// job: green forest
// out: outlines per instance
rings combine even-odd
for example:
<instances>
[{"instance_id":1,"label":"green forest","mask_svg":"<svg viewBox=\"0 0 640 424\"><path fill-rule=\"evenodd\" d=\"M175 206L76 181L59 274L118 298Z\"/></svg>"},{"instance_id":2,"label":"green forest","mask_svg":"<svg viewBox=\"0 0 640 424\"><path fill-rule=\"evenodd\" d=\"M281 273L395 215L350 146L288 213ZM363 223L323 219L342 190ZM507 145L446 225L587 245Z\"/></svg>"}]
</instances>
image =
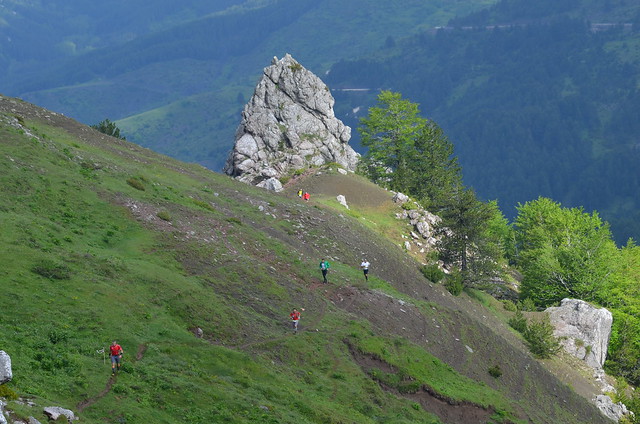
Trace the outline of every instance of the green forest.
<instances>
[{"instance_id":1,"label":"green forest","mask_svg":"<svg viewBox=\"0 0 640 424\"><path fill-rule=\"evenodd\" d=\"M464 179L485 199L496 199L509 217L513 217L518 204L543 196L555 199L568 206L600 211L610 223L618 242L624 244L629 237L637 238L640 234L638 207L638 135L640 124L635 116L640 105L637 61L640 45L638 34L622 26L595 33L586 21L566 17L547 22L487 29L483 26L470 28L452 27L403 40L376 57L346 61L336 64L329 75L328 82L332 87L366 87L374 92L381 88L389 88L404 93L421 105L425 115L437 121L451 138L464 169ZM337 103L344 115L362 102L371 101L345 91L336 91ZM348 123L353 124L358 118L352 114Z\"/></svg>"}]
</instances>

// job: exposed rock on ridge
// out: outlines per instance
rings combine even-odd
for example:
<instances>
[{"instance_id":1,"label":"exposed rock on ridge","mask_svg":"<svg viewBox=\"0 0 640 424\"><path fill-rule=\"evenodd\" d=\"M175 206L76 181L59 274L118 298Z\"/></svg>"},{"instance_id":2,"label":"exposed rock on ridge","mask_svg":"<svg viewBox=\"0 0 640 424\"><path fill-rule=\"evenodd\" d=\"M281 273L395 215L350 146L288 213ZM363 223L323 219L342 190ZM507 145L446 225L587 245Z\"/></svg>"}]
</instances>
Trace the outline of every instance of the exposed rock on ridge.
<instances>
[{"instance_id":1,"label":"exposed rock on ridge","mask_svg":"<svg viewBox=\"0 0 640 424\"><path fill-rule=\"evenodd\" d=\"M605 362L613 318L611 313L606 308L596 308L581 300L573 299L563 299L560 307L551 307L546 310L550 316L551 322L555 328L554 335L561 338L561 342L567 352L583 360L590 366L596 369L601 369Z\"/></svg>"},{"instance_id":2,"label":"exposed rock on ridge","mask_svg":"<svg viewBox=\"0 0 640 424\"><path fill-rule=\"evenodd\" d=\"M355 170L359 155L348 144L352 130L335 117L333 109L334 100L328 88L322 81L287 54L284 58L278 60L275 56L270 66L264 69L264 73L256 88L252 97L242 112L242 120L236 132L234 147L227 159L223 172L244 182L278 191L281 187L279 179L298 169L335 162L347 170Z\"/></svg>"}]
</instances>

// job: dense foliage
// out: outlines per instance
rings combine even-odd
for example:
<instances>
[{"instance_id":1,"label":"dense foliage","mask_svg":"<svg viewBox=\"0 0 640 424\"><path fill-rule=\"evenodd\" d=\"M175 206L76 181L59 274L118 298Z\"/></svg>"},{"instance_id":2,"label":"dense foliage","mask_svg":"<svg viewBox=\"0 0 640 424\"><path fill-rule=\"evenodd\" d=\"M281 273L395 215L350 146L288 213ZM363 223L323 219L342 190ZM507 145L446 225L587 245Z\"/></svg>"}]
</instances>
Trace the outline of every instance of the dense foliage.
<instances>
[{"instance_id":1,"label":"dense foliage","mask_svg":"<svg viewBox=\"0 0 640 424\"><path fill-rule=\"evenodd\" d=\"M439 235L438 251L442 260L460 273L451 276L448 289L455 294L459 294L463 286L470 286L498 273L498 259L502 254L499 245L500 237L492 237L495 226L488 225L499 213L496 204L486 204L477 199L474 191L463 186L457 159L453 154L453 146L435 122L422 118L417 104L402 98L400 93L384 91L378 95L378 105L370 108L367 116L361 120L360 132L363 145L368 148L359 165L359 170L374 182L387 188L407 194L418 200L423 206L440 215L442 220L436 231Z\"/></svg>"},{"instance_id":2,"label":"dense foliage","mask_svg":"<svg viewBox=\"0 0 640 424\"><path fill-rule=\"evenodd\" d=\"M452 27L402 40L375 56L344 61L335 65L327 79L330 86L368 88L373 92L379 87L385 87L408 94L428 111L430 118L438 122L455 145L466 183L473 185L482 199L498 199L510 218L515 217L515 205L543 196L554 198L571 207L583 205L587 210L599 210L610 223L618 243L623 243L629 236L640 237L638 214L639 183L635 165L638 160L637 138L640 122L633 116L640 106L640 92L637 88L639 35L628 29L616 28L595 32L582 19L559 18L542 22L508 20L502 28L487 27L492 23L476 20L473 27ZM361 92L337 91L336 95L338 112L351 126L355 121L354 108L373 101ZM509 2L515 9L523 2Z\"/></svg>"},{"instance_id":3,"label":"dense foliage","mask_svg":"<svg viewBox=\"0 0 640 424\"><path fill-rule=\"evenodd\" d=\"M607 224L601 221L597 213L589 214L579 208L565 209L557 203L545 198L540 198L520 206L515 223L518 252L517 262L524 272L522 284L522 296L533 299L539 306L547 306L568 297L589 300L601 299L611 284L612 274L616 265L617 251Z\"/></svg>"},{"instance_id":4,"label":"dense foliage","mask_svg":"<svg viewBox=\"0 0 640 424\"><path fill-rule=\"evenodd\" d=\"M459 294L463 287L476 286L488 278L498 274L505 258L522 272L521 296L530 304L543 308L556 304L564 298L577 298L609 307L615 316L607 368L637 385L640 375L640 336L638 332L640 297L636 282L640 266L640 249L631 242L621 250L617 248L608 225L596 212L588 213L581 208L564 208L558 203L543 197L517 206L518 214L512 227L495 202L485 203L479 201L472 190L464 187L459 176L461 171L453 155L453 149L441 130L429 133L432 137L424 137L424 127L437 128L435 124L419 115L419 106L392 92L384 91L378 96L378 105L369 109L368 117L361 119L362 144L369 149L363 158L360 170L374 182L392 189L402 191L419 199L443 218L439 230L438 250L444 263L455 267L445 284L451 293ZM521 315L514 317L512 325L522 332L532 352L540 358L550 357L559 350L558 341L553 337L551 325L545 321L528 322ZM429 267L424 267L425 275L435 280Z\"/></svg>"},{"instance_id":5,"label":"dense foliage","mask_svg":"<svg viewBox=\"0 0 640 424\"><path fill-rule=\"evenodd\" d=\"M522 297L533 300L540 308L556 304L565 297L578 298L606 307L612 312L614 319L606 367L612 373L625 378L635 385L640 384L640 317L640 290L637 283L640 270L640 250L632 240L620 250L615 245L607 225L595 212L590 214L579 208L564 208L558 203L546 198L540 198L520 206L514 225L516 244L516 253L512 260L523 272Z\"/></svg>"},{"instance_id":6,"label":"dense foliage","mask_svg":"<svg viewBox=\"0 0 640 424\"><path fill-rule=\"evenodd\" d=\"M115 137L120 139L127 140L121 133L120 129L116 124L116 123L108 119L106 119L96 124L90 126L103 134Z\"/></svg>"},{"instance_id":7,"label":"dense foliage","mask_svg":"<svg viewBox=\"0 0 640 424\"><path fill-rule=\"evenodd\" d=\"M375 183L393 190L408 193L423 203L432 204L438 208L450 193L461 184L461 177L457 159L453 154L453 146L436 123L420 116L420 112L417 104L402 98L401 94L384 91L378 97L378 105L369 109L369 115L361 120L360 132L363 146L368 149L359 164L360 170Z\"/></svg>"}]
</instances>

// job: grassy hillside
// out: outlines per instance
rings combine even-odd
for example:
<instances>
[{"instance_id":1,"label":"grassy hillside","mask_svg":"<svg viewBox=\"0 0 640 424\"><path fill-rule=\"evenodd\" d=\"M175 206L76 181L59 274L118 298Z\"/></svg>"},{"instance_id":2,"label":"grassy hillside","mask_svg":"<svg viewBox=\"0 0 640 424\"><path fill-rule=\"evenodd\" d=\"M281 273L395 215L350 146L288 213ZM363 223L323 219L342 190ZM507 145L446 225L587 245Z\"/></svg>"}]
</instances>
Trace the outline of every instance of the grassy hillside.
<instances>
[{"instance_id":1,"label":"grassy hillside","mask_svg":"<svg viewBox=\"0 0 640 424\"><path fill-rule=\"evenodd\" d=\"M280 195L244 185L195 165L182 163L126 142L107 137L61 115L10 98L0 97L0 175L3 266L0 276L2 287L1 349L12 355L14 380L3 387L4 396L30 398L37 408L10 401L8 408L15 418L31 416L44 420L40 407L54 404L75 410L84 422L285 423L594 423L606 421L587 400L595 389L574 369L557 360L544 363L530 357L519 338L504 323L508 315L498 303L479 295L455 298L420 275L417 263L397 245L408 228L393 218L394 208L386 192L357 177L323 171L293 183ZM100 350L116 339L125 350L123 371L114 379ZM286 318L293 307L304 308L300 334L293 335ZM317 264L323 256L332 263L328 285L322 285ZM364 255L372 262L372 278L366 284L357 266ZM335 201L336 189L354 199L348 212ZM311 202L302 204L293 193L302 185L313 193ZM558 368L573 389L545 370L547 365ZM498 365L504 373L498 379L490 376L487 369ZM204 329L204 339L194 337L196 326Z\"/></svg>"}]
</instances>

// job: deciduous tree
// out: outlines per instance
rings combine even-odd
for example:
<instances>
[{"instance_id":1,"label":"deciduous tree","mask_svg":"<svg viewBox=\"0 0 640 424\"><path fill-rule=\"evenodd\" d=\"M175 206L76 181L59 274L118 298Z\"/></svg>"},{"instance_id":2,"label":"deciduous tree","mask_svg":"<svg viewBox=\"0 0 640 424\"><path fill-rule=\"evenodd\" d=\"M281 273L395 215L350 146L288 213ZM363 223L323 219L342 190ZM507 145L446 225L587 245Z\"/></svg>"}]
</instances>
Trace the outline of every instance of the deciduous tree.
<instances>
[{"instance_id":1,"label":"deciduous tree","mask_svg":"<svg viewBox=\"0 0 640 424\"><path fill-rule=\"evenodd\" d=\"M614 267L617 262L618 253L607 224L601 220L596 212L589 214L579 208L567 209L547 198L540 198L518 207L518 215L515 221L516 235L519 252L517 261L523 271L522 293L524 297L530 297L540 306L547 306L568 297L592 301L598 300L602 290L609 285Z\"/></svg>"}]
</instances>

